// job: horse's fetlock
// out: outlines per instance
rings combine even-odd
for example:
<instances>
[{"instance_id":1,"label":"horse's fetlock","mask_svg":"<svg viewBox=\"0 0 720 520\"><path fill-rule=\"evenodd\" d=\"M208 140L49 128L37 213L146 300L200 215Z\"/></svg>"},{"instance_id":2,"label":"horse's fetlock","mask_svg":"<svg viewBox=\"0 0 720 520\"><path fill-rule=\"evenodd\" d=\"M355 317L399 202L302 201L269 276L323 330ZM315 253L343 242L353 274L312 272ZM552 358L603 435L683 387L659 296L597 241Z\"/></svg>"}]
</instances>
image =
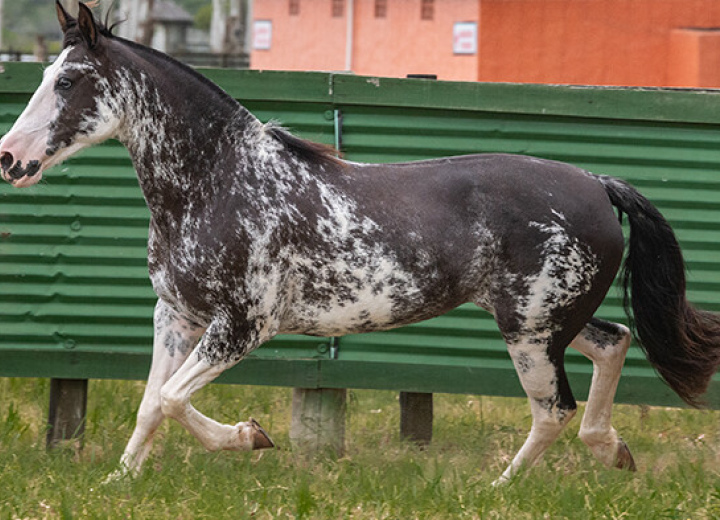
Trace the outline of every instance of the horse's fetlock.
<instances>
[{"instance_id":1,"label":"horse's fetlock","mask_svg":"<svg viewBox=\"0 0 720 520\"><path fill-rule=\"evenodd\" d=\"M214 435L210 435L201 440L204 448L210 452L214 452L223 450L238 451L247 451L251 449L242 442L242 426L245 423L240 423L234 426L228 425L221 425Z\"/></svg>"},{"instance_id":2,"label":"horse's fetlock","mask_svg":"<svg viewBox=\"0 0 720 520\"><path fill-rule=\"evenodd\" d=\"M614 430L591 428L585 428L581 427L578 436L587 446L608 445L614 445L617 440L617 436Z\"/></svg>"},{"instance_id":3,"label":"horse's fetlock","mask_svg":"<svg viewBox=\"0 0 720 520\"><path fill-rule=\"evenodd\" d=\"M201 442L204 448L209 452L216 452L225 449L225 444L218 440L219 439L211 438L206 440L202 440Z\"/></svg>"}]
</instances>

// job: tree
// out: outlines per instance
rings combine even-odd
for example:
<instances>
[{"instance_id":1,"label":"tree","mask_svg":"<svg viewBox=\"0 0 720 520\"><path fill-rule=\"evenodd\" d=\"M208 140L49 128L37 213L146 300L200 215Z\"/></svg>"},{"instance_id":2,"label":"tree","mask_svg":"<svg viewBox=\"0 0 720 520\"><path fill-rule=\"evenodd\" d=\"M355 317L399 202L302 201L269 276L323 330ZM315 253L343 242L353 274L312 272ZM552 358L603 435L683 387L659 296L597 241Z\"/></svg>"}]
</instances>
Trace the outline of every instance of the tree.
<instances>
[{"instance_id":1,"label":"tree","mask_svg":"<svg viewBox=\"0 0 720 520\"><path fill-rule=\"evenodd\" d=\"M194 23L197 28L205 31L209 31L211 27L211 23L213 10L212 4L207 4L207 5L200 7L197 11L194 17Z\"/></svg>"},{"instance_id":2,"label":"tree","mask_svg":"<svg viewBox=\"0 0 720 520\"><path fill-rule=\"evenodd\" d=\"M149 45L152 40L154 26L151 14L154 6L154 0L121 0L119 4L119 9L121 17L126 21L119 25L119 34L128 39Z\"/></svg>"},{"instance_id":3,"label":"tree","mask_svg":"<svg viewBox=\"0 0 720 520\"><path fill-rule=\"evenodd\" d=\"M233 54L241 54L246 52L246 46L247 22L249 9L248 0L213 0L212 6L213 8L210 31L210 44L213 52Z\"/></svg>"}]
</instances>

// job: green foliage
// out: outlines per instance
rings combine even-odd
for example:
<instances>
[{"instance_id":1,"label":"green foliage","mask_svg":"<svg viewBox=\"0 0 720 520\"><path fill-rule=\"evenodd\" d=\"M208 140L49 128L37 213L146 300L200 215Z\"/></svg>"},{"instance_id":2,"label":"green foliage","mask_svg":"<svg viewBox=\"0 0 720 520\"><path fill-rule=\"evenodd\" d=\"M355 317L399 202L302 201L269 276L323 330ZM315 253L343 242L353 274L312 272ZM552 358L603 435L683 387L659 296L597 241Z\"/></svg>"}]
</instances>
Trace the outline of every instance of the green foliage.
<instances>
[{"instance_id":1,"label":"green foliage","mask_svg":"<svg viewBox=\"0 0 720 520\"><path fill-rule=\"evenodd\" d=\"M187 11L192 14L198 13L199 10L207 7L211 8L212 4L211 0L172 0L177 4L184 8Z\"/></svg>"},{"instance_id":2,"label":"green foliage","mask_svg":"<svg viewBox=\"0 0 720 520\"><path fill-rule=\"evenodd\" d=\"M196 13L194 19L195 26L199 29L204 30L209 30L211 25L212 15L212 5L208 4L200 8Z\"/></svg>"},{"instance_id":3,"label":"green foliage","mask_svg":"<svg viewBox=\"0 0 720 520\"><path fill-rule=\"evenodd\" d=\"M41 35L45 37L48 44L59 45L61 34L57 21L53 3L49 0L16 0L4 2L3 15L3 39L2 46L3 50L11 49L32 54L36 36ZM198 27L208 29L212 10L211 0L172 0L196 17L196 21L207 22L207 26L203 25ZM112 4L112 0L102 0L101 5L96 10L99 16L103 12Z\"/></svg>"},{"instance_id":4,"label":"green foliage","mask_svg":"<svg viewBox=\"0 0 720 520\"><path fill-rule=\"evenodd\" d=\"M263 519L424 519L628 519L633 518L708 519L720 517L720 412L616 406L614 423L632 449L640 470L635 474L605 468L595 461L577 437L578 418L548 452L543 461L501 489L490 485L520 446L529 428L527 402L521 399L452 395L436 395L434 442L426 451L398 439L399 414L396 393L352 390L348 399L347 452L341 459L327 456L310 459L289 449L291 389L214 385L200 392L194 401L199 410L228 423L252 415L270 431L281 449L254 453L207 453L176 423L165 423L158 432L155 451L139 478L102 485L101 481L114 468L133 427L144 384L137 382L91 381L85 449L78 455L71 449L44 451L44 426L49 388L45 380L0 379L0 490L0 518Z\"/></svg>"},{"instance_id":5,"label":"green foliage","mask_svg":"<svg viewBox=\"0 0 720 520\"><path fill-rule=\"evenodd\" d=\"M60 39L61 34L53 4L45 0L22 0L24 1L4 2L3 13L3 39L2 46L3 50L11 49L28 53L32 53L36 37L40 35L51 41Z\"/></svg>"}]
</instances>

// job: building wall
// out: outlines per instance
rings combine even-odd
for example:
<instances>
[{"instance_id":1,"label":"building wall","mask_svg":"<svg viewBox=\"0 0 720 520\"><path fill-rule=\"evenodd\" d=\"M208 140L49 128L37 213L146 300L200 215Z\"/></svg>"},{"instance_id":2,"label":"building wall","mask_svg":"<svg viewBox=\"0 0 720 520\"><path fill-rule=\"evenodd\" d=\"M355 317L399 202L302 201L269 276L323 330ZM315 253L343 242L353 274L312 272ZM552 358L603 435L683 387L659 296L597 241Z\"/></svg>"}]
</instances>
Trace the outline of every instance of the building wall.
<instances>
[{"instance_id":1,"label":"building wall","mask_svg":"<svg viewBox=\"0 0 720 520\"><path fill-rule=\"evenodd\" d=\"M251 68L256 69L307 70L335 71L344 69L345 57L346 21L345 17L332 17L331 0L299 0L300 10L298 15L289 15L289 0L255 0L253 7L253 20L272 20L272 35L271 48L267 50L253 50L251 54Z\"/></svg>"},{"instance_id":2,"label":"building wall","mask_svg":"<svg viewBox=\"0 0 720 520\"><path fill-rule=\"evenodd\" d=\"M349 69L358 74L402 77L409 73L432 73L445 80L647 86L720 87L720 0L434 0L434 20L420 20L421 0L387 0L387 16L383 20L375 17L375 0L354 0L353 48ZM252 51L251 66L258 69L321 70L346 70L347 11L343 17L332 18L332 0L299 0L300 14L289 16L289 0L254 0L254 19L273 20L273 39L271 51ZM460 21L478 22L478 52L474 55L453 55L453 24Z\"/></svg>"},{"instance_id":3,"label":"building wall","mask_svg":"<svg viewBox=\"0 0 720 520\"><path fill-rule=\"evenodd\" d=\"M483 81L497 81L642 86L720 86L720 65L712 60L719 42L710 31L701 31L699 35L672 35L679 29L720 27L720 2L716 0L482 0L482 27L480 31L481 58L479 64L477 79ZM694 72L689 70L687 64L697 62ZM703 74L696 68L706 69Z\"/></svg>"},{"instance_id":4,"label":"building wall","mask_svg":"<svg viewBox=\"0 0 720 520\"><path fill-rule=\"evenodd\" d=\"M299 15L289 15L289 0L254 0L253 20L270 20L274 23L271 50L252 50L251 67L255 69L311 70L342 71L349 64L352 72L359 74L403 77L407 74L437 74L441 80L477 80L477 55L454 55L453 50L453 26L454 22L479 21L479 4L477 0L435 0L433 20L421 20L421 0L387 0L386 18L375 18L375 0L355 0L352 29L353 43L349 63L346 53L349 0L344 0L345 9L343 17L332 17L332 0L299 0Z\"/></svg>"},{"instance_id":5,"label":"building wall","mask_svg":"<svg viewBox=\"0 0 720 520\"><path fill-rule=\"evenodd\" d=\"M433 20L421 20L421 0L387 0L387 17L383 19L374 18L375 0L356 0L355 42L353 57L353 71L360 74L403 77L409 74L436 74L441 80L477 80L478 55L454 55L453 50L453 27L455 22L479 21L479 2L475 0L435 0Z\"/></svg>"}]
</instances>

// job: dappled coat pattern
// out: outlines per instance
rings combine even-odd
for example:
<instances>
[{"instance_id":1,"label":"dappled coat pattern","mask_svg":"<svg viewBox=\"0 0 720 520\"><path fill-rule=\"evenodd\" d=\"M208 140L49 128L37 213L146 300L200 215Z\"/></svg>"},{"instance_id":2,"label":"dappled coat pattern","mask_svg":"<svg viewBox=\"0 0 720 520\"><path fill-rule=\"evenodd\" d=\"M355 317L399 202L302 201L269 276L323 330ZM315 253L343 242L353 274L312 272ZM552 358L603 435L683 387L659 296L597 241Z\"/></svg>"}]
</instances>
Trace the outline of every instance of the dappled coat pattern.
<instances>
[{"instance_id":1,"label":"dappled coat pattern","mask_svg":"<svg viewBox=\"0 0 720 520\"><path fill-rule=\"evenodd\" d=\"M190 404L191 395L279 332L325 336L390 329L433 317L471 301L494 315L531 404L534 423L527 441L498 482L511 478L520 468L537 460L577 411L563 365L565 349L571 345L593 361L595 373L579 435L604 464L633 469L631 452L610 424L612 402L631 335L626 327L592 318L621 265L625 241L614 208L627 215L632 230L624 276L640 343L664 380L688 402L696 403L720 362L718 316L696 310L686 302L683 260L673 232L655 208L631 186L619 180L592 174L567 164L530 157L487 154L387 165L361 164L340 160L330 148L299 139L274 124L262 124L235 100L195 71L153 50L114 36L81 3L78 19L70 17L58 1L58 17L64 33L64 48L14 127L0 142L0 164L4 178L19 188L37 183L44 171L87 146L117 137L129 150L151 217L148 252L151 282L157 294L153 364L135 429L117 474L136 473L148 455L155 430L166 415L179 421L209 449L247 450L271 447L273 442L254 420L226 426L203 415Z\"/></svg>"}]
</instances>

